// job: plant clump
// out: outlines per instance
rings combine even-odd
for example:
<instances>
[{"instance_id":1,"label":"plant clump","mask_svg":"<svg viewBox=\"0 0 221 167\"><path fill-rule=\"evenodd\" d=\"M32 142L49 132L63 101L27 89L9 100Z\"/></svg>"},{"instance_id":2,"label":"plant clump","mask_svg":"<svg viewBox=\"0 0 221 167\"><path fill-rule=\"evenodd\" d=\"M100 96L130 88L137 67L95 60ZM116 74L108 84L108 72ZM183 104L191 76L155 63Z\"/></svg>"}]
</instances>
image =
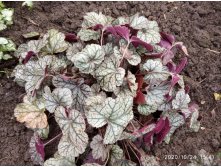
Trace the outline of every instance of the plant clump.
<instances>
[{"instance_id":1,"label":"plant clump","mask_svg":"<svg viewBox=\"0 0 221 167\"><path fill-rule=\"evenodd\" d=\"M198 106L192 102L188 94L190 88L184 84L183 77L180 73L187 63L187 50L182 42L175 42L174 36L161 32L156 21L151 21L144 17L137 14L130 17L119 17L115 19L100 13L90 12L85 15L80 31L76 34L65 34L53 28L37 40L31 40L19 46L15 53L20 62L14 69L15 81L20 85L25 87L26 93L23 102L16 106L14 115L18 121L23 123L34 131L34 135L31 140L30 147L31 157L35 164L54 165L124 165L158 165L157 159L153 156L147 154L147 148L154 144L164 142L169 143L172 134L190 118L190 128L194 131L199 130L198 111ZM54 156L45 161L45 146L60 137L57 151ZM47 141L49 129L53 128L48 122L53 116L61 132L54 138Z\"/></svg>"}]
</instances>

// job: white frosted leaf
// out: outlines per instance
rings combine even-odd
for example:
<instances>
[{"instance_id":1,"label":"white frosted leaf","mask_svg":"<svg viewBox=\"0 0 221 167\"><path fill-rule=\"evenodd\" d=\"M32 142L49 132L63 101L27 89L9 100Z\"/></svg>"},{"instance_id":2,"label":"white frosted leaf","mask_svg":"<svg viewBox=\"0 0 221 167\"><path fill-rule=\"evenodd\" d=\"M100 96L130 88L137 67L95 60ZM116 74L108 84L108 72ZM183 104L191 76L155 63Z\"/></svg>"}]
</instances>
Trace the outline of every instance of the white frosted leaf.
<instances>
[{"instance_id":1,"label":"white frosted leaf","mask_svg":"<svg viewBox=\"0 0 221 167\"><path fill-rule=\"evenodd\" d=\"M46 38L48 42L49 43L45 46L44 51L51 54L63 52L68 48L68 44L65 40L65 35L57 30L53 29L50 30L46 33L48 34L45 34L44 38Z\"/></svg>"},{"instance_id":2,"label":"white frosted leaf","mask_svg":"<svg viewBox=\"0 0 221 167\"><path fill-rule=\"evenodd\" d=\"M32 40L27 43L27 47L28 47L27 51L34 51L32 52L36 53L40 52L43 47L45 47L45 45L46 45L48 41L44 38L43 39L37 40Z\"/></svg>"},{"instance_id":3,"label":"white frosted leaf","mask_svg":"<svg viewBox=\"0 0 221 167\"><path fill-rule=\"evenodd\" d=\"M143 155L142 153L140 160L142 165L145 166L159 166L159 162L155 159L157 158L152 155Z\"/></svg>"},{"instance_id":4,"label":"white frosted leaf","mask_svg":"<svg viewBox=\"0 0 221 167\"><path fill-rule=\"evenodd\" d=\"M77 157L84 152L87 146L88 142L88 136L85 132L80 130L76 130L73 128L72 127L69 131L69 134L64 134L61 139L58 146L58 151L61 156L68 157L71 155L73 157Z\"/></svg>"},{"instance_id":5,"label":"white frosted leaf","mask_svg":"<svg viewBox=\"0 0 221 167\"><path fill-rule=\"evenodd\" d=\"M100 37L100 33L96 31L88 29L82 29L78 32L77 36L83 41L98 40Z\"/></svg>"},{"instance_id":6,"label":"white frosted leaf","mask_svg":"<svg viewBox=\"0 0 221 167\"><path fill-rule=\"evenodd\" d=\"M119 87L118 87L114 90L114 94L118 96L126 96L130 95L130 96L134 97L136 96L136 92L138 87L138 84L134 81L136 81L136 78L134 74L133 74L129 71L128 70L128 74L127 76L124 80L122 85Z\"/></svg>"},{"instance_id":7,"label":"white frosted leaf","mask_svg":"<svg viewBox=\"0 0 221 167\"><path fill-rule=\"evenodd\" d=\"M84 112L85 108L85 102L88 97L92 95L92 91L89 85L84 84L84 80L83 79L77 80L70 80L72 79L66 80L58 76L54 76L52 80L53 85L58 88L67 88L71 90L72 92L72 96L73 102L72 107L77 110L80 111Z\"/></svg>"},{"instance_id":8,"label":"white frosted leaf","mask_svg":"<svg viewBox=\"0 0 221 167\"><path fill-rule=\"evenodd\" d=\"M44 166L75 166L75 163L72 162L63 157L60 157L56 158L50 158L44 162Z\"/></svg>"},{"instance_id":9,"label":"white frosted leaf","mask_svg":"<svg viewBox=\"0 0 221 167\"><path fill-rule=\"evenodd\" d=\"M198 109L197 111L196 109L192 114L190 120L190 127L194 132L198 132L200 127L200 121L198 121L199 113Z\"/></svg>"},{"instance_id":10,"label":"white frosted leaf","mask_svg":"<svg viewBox=\"0 0 221 167\"><path fill-rule=\"evenodd\" d=\"M157 110L163 111L167 111L172 110L172 107L171 103L163 103L163 104L159 106Z\"/></svg>"},{"instance_id":11,"label":"white frosted leaf","mask_svg":"<svg viewBox=\"0 0 221 167\"><path fill-rule=\"evenodd\" d=\"M157 106L155 105L149 105L145 104L143 105L138 105L138 112L143 115L147 115L146 116L151 114L152 113L156 112L157 108Z\"/></svg>"},{"instance_id":12,"label":"white frosted leaf","mask_svg":"<svg viewBox=\"0 0 221 167\"><path fill-rule=\"evenodd\" d=\"M136 14L132 16L129 18L129 23L132 28L140 30L138 29L141 29L146 28L149 21L148 20L148 19L143 16L139 16L139 14Z\"/></svg>"},{"instance_id":13,"label":"white frosted leaf","mask_svg":"<svg viewBox=\"0 0 221 167\"><path fill-rule=\"evenodd\" d=\"M111 144L117 141L120 137L124 129L127 125L133 118L132 106L133 104L133 98L131 97L119 97L115 99L111 98L107 98L102 104L89 105L89 109L86 113L86 116L89 124L97 128L104 126L106 124L108 124L104 138L104 144Z\"/></svg>"},{"instance_id":14,"label":"white frosted leaf","mask_svg":"<svg viewBox=\"0 0 221 167\"><path fill-rule=\"evenodd\" d=\"M166 66L163 66L162 61L159 59L151 59L147 60L144 64L143 63L142 70L146 70L144 71L148 72L144 77L145 80L148 81L152 80L153 79L158 80L162 80L162 81L167 79L170 75L170 74Z\"/></svg>"},{"instance_id":15,"label":"white frosted leaf","mask_svg":"<svg viewBox=\"0 0 221 167\"><path fill-rule=\"evenodd\" d=\"M190 98L188 94L186 94L184 89L182 89L178 91L176 95L175 99L173 99L172 103L173 109L184 109L188 108L188 103L190 102Z\"/></svg>"},{"instance_id":16,"label":"white frosted leaf","mask_svg":"<svg viewBox=\"0 0 221 167\"><path fill-rule=\"evenodd\" d=\"M167 144L169 143L171 135L175 132L175 130L181 126L185 123L184 117L178 113L170 112L168 112L168 117L170 124L170 130L168 134L166 135L165 139L164 139Z\"/></svg>"},{"instance_id":17,"label":"white frosted leaf","mask_svg":"<svg viewBox=\"0 0 221 167\"><path fill-rule=\"evenodd\" d=\"M131 49L126 48L125 44L124 46L123 44L120 48L119 50L117 47L114 47L114 55L119 58L125 58L128 62L130 64L134 66L138 65L141 61L141 58L140 57L134 48L129 48Z\"/></svg>"},{"instance_id":18,"label":"white frosted leaf","mask_svg":"<svg viewBox=\"0 0 221 167\"><path fill-rule=\"evenodd\" d=\"M114 19L108 16L106 16L101 13L89 12L90 13L86 13L86 16L85 14L84 19L82 25L83 28L87 28L95 26L99 24L104 25L102 26L107 25L111 24L112 20Z\"/></svg>"},{"instance_id":19,"label":"white frosted leaf","mask_svg":"<svg viewBox=\"0 0 221 167\"><path fill-rule=\"evenodd\" d=\"M49 130L49 125L45 128L40 128L35 130L35 131L41 139L47 139L48 138Z\"/></svg>"},{"instance_id":20,"label":"white frosted leaf","mask_svg":"<svg viewBox=\"0 0 221 167\"><path fill-rule=\"evenodd\" d=\"M15 83L16 81L20 86L24 86L25 82L25 77L24 73L25 69L25 65L20 65L20 64L16 66L13 71L15 77L14 81L15 79Z\"/></svg>"},{"instance_id":21,"label":"white frosted leaf","mask_svg":"<svg viewBox=\"0 0 221 167\"><path fill-rule=\"evenodd\" d=\"M87 45L82 51L77 53L77 54L73 56L71 60L74 64L82 73L86 73L88 74L93 72L96 68L104 59L104 57L105 53L103 49L100 45L94 44L89 44L91 45Z\"/></svg>"},{"instance_id":22,"label":"white frosted leaf","mask_svg":"<svg viewBox=\"0 0 221 167\"><path fill-rule=\"evenodd\" d=\"M118 18L114 20L112 24L115 25L124 25L129 23L129 19L125 17L118 17Z\"/></svg>"},{"instance_id":23,"label":"white frosted leaf","mask_svg":"<svg viewBox=\"0 0 221 167\"><path fill-rule=\"evenodd\" d=\"M43 97L45 100L45 105L47 110L51 113L53 113L58 106L68 107L68 108L72 106L73 99L72 97L72 93L70 89L66 88L57 88L52 91L54 92L51 92L49 87L45 87L45 93L44 91Z\"/></svg>"},{"instance_id":24,"label":"white frosted leaf","mask_svg":"<svg viewBox=\"0 0 221 167\"><path fill-rule=\"evenodd\" d=\"M90 146L92 150L92 155L94 159L99 159L100 157L102 161L105 161L108 155L109 149L109 147L103 144L103 138L99 135L95 135L97 136L94 136L91 143L90 142Z\"/></svg>"},{"instance_id":25,"label":"white frosted leaf","mask_svg":"<svg viewBox=\"0 0 221 167\"><path fill-rule=\"evenodd\" d=\"M81 166L102 166L100 164L96 163L86 163Z\"/></svg>"},{"instance_id":26,"label":"white frosted leaf","mask_svg":"<svg viewBox=\"0 0 221 167\"><path fill-rule=\"evenodd\" d=\"M107 44L102 46L105 53L105 56L109 56L113 54L113 44L111 43L107 43Z\"/></svg>"},{"instance_id":27,"label":"white frosted leaf","mask_svg":"<svg viewBox=\"0 0 221 167\"><path fill-rule=\"evenodd\" d=\"M151 105L154 105L159 106L163 104L165 100L165 96L169 91L169 85L170 87L169 83L165 82L153 81L153 83L152 81L147 89L147 94L145 95L145 99L147 103L147 104Z\"/></svg>"},{"instance_id":28,"label":"white frosted leaf","mask_svg":"<svg viewBox=\"0 0 221 167\"><path fill-rule=\"evenodd\" d=\"M124 153L122 149L117 145L113 145L110 152L110 165L114 165L116 161L118 161L122 159L124 159Z\"/></svg>"},{"instance_id":29,"label":"white frosted leaf","mask_svg":"<svg viewBox=\"0 0 221 167\"><path fill-rule=\"evenodd\" d=\"M123 68L119 67L118 66L118 61L113 57L107 57L98 68L95 72L95 77L99 83L102 89L106 91L113 92L116 88L116 87L121 85L123 83L123 79L125 74L125 70Z\"/></svg>"},{"instance_id":30,"label":"white frosted leaf","mask_svg":"<svg viewBox=\"0 0 221 167\"><path fill-rule=\"evenodd\" d=\"M114 164L113 166L136 166L136 163L130 160L124 159L119 159L121 160L117 160Z\"/></svg>"},{"instance_id":31,"label":"white frosted leaf","mask_svg":"<svg viewBox=\"0 0 221 167\"><path fill-rule=\"evenodd\" d=\"M86 126L85 127L85 122L83 117L81 113L79 111L71 109L67 109L67 111L64 107L60 106L56 108L55 113L55 119L61 129L64 134L71 134L69 133L75 130L78 131L84 131Z\"/></svg>"},{"instance_id":32,"label":"white frosted leaf","mask_svg":"<svg viewBox=\"0 0 221 167\"><path fill-rule=\"evenodd\" d=\"M160 42L161 38L161 36L159 32L159 28L157 22L155 21L148 21L148 22L145 28L141 30L138 31L137 36L138 38L147 43L155 44Z\"/></svg>"},{"instance_id":33,"label":"white frosted leaf","mask_svg":"<svg viewBox=\"0 0 221 167\"><path fill-rule=\"evenodd\" d=\"M77 54L75 53L81 52L83 48L83 45L79 42L75 42L77 43L73 43L71 46L70 44L66 52L66 55L69 60L73 59L71 58L73 57Z\"/></svg>"},{"instance_id":34,"label":"white frosted leaf","mask_svg":"<svg viewBox=\"0 0 221 167\"><path fill-rule=\"evenodd\" d=\"M47 119L47 117L45 113L44 114L45 109L40 109L36 106L28 103L19 103L14 110L14 115L16 118L16 120L22 123L25 123L28 128L36 129L37 128L46 128L48 124Z\"/></svg>"}]
</instances>

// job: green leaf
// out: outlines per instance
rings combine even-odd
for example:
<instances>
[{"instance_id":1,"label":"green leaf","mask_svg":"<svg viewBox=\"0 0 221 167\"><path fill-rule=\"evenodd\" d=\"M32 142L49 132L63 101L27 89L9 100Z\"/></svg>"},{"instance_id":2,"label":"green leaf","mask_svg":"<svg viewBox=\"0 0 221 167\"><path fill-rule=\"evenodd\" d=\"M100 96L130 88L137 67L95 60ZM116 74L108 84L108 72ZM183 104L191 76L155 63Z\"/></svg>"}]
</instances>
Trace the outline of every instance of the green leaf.
<instances>
[{"instance_id":1,"label":"green leaf","mask_svg":"<svg viewBox=\"0 0 221 167\"><path fill-rule=\"evenodd\" d=\"M48 42L44 49L45 52L51 54L63 52L68 48L68 44L69 43L65 42L65 35L57 30L53 29L50 30L46 33L48 34L45 34L44 38L46 38Z\"/></svg>"},{"instance_id":2,"label":"green leaf","mask_svg":"<svg viewBox=\"0 0 221 167\"><path fill-rule=\"evenodd\" d=\"M71 90L72 94L73 104L72 102L72 107L77 110L83 112L85 111L85 102L88 97L92 95L92 91L89 85L84 84L84 79L82 78L75 80L72 79L66 80L58 76L54 76L52 81L53 85L58 88L67 88Z\"/></svg>"},{"instance_id":3,"label":"green leaf","mask_svg":"<svg viewBox=\"0 0 221 167\"><path fill-rule=\"evenodd\" d=\"M117 86L121 86L123 82L123 80L125 73L125 69L118 67L118 60L115 59L117 58L111 57L107 57L98 68L95 72L95 77L103 90L107 91L112 92L116 89Z\"/></svg>"},{"instance_id":4,"label":"green leaf","mask_svg":"<svg viewBox=\"0 0 221 167\"><path fill-rule=\"evenodd\" d=\"M40 36L40 33L35 31L31 32L21 35L23 36L23 37L27 39L27 38L31 38Z\"/></svg>"},{"instance_id":5,"label":"green leaf","mask_svg":"<svg viewBox=\"0 0 221 167\"><path fill-rule=\"evenodd\" d=\"M100 37L100 33L96 31L88 29L82 29L78 32L77 36L83 41L98 40Z\"/></svg>"},{"instance_id":6,"label":"green leaf","mask_svg":"<svg viewBox=\"0 0 221 167\"><path fill-rule=\"evenodd\" d=\"M71 60L78 69L83 73L84 73L88 74L93 72L101 63L104 59L104 57L105 53L103 49L100 45L94 44L89 44L91 45L87 45L81 52L79 52L71 58Z\"/></svg>"},{"instance_id":7,"label":"green leaf","mask_svg":"<svg viewBox=\"0 0 221 167\"><path fill-rule=\"evenodd\" d=\"M133 98L131 97L119 97L115 99L109 97L101 104L96 103L92 104L90 104L89 109L86 113L86 116L89 124L97 128L104 126L106 124L108 124L104 138L104 144L110 144L114 143L120 138L122 133L124 129L127 125L133 118L133 113L132 109L133 103Z\"/></svg>"},{"instance_id":8,"label":"green leaf","mask_svg":"<svg viewBox=\"0 0 221 167\"><path fill-rule=\"evenodd\" d=\"M72 98L72 93L70 89L66 88L57 88L52 91L54 92L51 92L49 87L46 86L44 89L45 91L43 95L43 97L45 100L45 105L47 110L51 113L53 113L58 106L68 107L68 108L72 106L73 99Z\"/></svg>"}]
</instances>

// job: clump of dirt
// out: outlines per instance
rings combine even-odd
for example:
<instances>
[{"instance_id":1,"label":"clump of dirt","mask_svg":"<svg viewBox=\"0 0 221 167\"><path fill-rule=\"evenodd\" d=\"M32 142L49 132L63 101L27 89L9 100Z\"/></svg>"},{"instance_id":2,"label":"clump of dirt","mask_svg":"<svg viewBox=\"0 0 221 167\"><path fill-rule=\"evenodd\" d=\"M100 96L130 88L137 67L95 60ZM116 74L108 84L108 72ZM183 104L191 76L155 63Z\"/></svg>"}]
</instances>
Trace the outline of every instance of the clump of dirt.
<instances>
[{"instance_id":1,"label":"clump of dirt","mask_svg":"<svg viewBox=\"0 0 221 167\"><path fill-rule=\"evenodd\" d=\"M84 14L91 11L100 11L106 14L114 17L131 15L138 12L152 20L156 20L160 25L162 31L171 33L175 35L177 41L183 41L187 47L189 52L189 62L183 73L186 83L191 87L190 94L193 101L200 105L200 111L202 118L201 123L203 128L197 133L192 132L188 129L188 125L181 127L173 136L170 144L163 143L156 145L151 148L151 152L159 158L161 165L186 165L190 162L190 158L185 159L180 157L180 155L197 155L198 150L203 149L212 154L216 154L221 152L221 103L214 100L213 92L221 92L221 56L220 52L221 36L221 2L52 2L34 2L34 7L32 11L21 7L21 2L7 2L5 6L15 8L14 24L6 30L1 32L0 35L11 38L18 45L24 42L22 34L33 31L44 33L50 28L54 28L64 32L76 32L80 27ZM16 85L12 80L5 77L1 77L0 82L0 94L2 98L0 100L0 123L0 165L32 165L27 151L29 142L32 132L19 123L16 122L13 116L13 110L16 104L21 100L20 95L24 94L24 89ZM12 69L15 63L10 61L5 63L0 63L0 71L5 67ZM178 155L180 158L171 159L165 158L169 155ZM47 152L47 155L52 155L53 152ZM215 116L211 112L214 108ZM50 149L55 145L49 145Z\"/></svg>"}]
</instances>

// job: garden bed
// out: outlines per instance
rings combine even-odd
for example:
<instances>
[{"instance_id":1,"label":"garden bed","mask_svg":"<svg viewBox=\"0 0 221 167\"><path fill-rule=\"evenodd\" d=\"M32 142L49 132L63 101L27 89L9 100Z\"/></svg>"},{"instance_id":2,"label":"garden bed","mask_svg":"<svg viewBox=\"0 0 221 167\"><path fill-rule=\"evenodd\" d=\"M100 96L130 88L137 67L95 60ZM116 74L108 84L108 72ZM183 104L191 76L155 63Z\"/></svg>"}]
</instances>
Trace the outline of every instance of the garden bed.
<instances>
[{"instance_id":1,"label":"garden bed","mask_svg":"<svg viewBox=\"0 0 221 167\"><path fill-rule=\"evenodd\" d=\"M161 144L151 147L150 152L158 157L161 165L185 165L189 163L189 159L180 158L167 160L167 155L196 155L200 149L204 149L210 153L216 155L221 152L221 103L214 100L213 92L221 92L221 56L220 52L221 38L221 2L173 2L169 3L157 2L52 2L35 2L34 7L32 11L20 6L22 2L7 2L5 6L15 8L14 20L14 24L7 29L1 32L1 36L9 37L18 45L24 42L21 35L32 31L45 32L52 27L63 32L74 32L79 29L84 13L92 11L102 11L105 15L110 15L114 17L131 15L139 12L148 18L158 21L162 30L175 35L177 41L183 41L188 50L189 54L188 64L182 74L187 85L191 87L190 95L192 100L200 105L201 124L201 128L198 133L191 132L184 126L177 131L171 139L170 144ZM32 135L32 132L16 121L13 115L13 111L17 103L21 102L24 92L24 88L20 87L5 75L1 75L0 84L0 154L0 165L32 165L28 152L28 144ZM6 68L12 69L16 63L15 59L0 63L0 72ZM55 149L52 144L45 149L53 151L46 152L47 157L53 154ZM48 147L54 148L50 149Z\"/></svg>"}]
</instances>

